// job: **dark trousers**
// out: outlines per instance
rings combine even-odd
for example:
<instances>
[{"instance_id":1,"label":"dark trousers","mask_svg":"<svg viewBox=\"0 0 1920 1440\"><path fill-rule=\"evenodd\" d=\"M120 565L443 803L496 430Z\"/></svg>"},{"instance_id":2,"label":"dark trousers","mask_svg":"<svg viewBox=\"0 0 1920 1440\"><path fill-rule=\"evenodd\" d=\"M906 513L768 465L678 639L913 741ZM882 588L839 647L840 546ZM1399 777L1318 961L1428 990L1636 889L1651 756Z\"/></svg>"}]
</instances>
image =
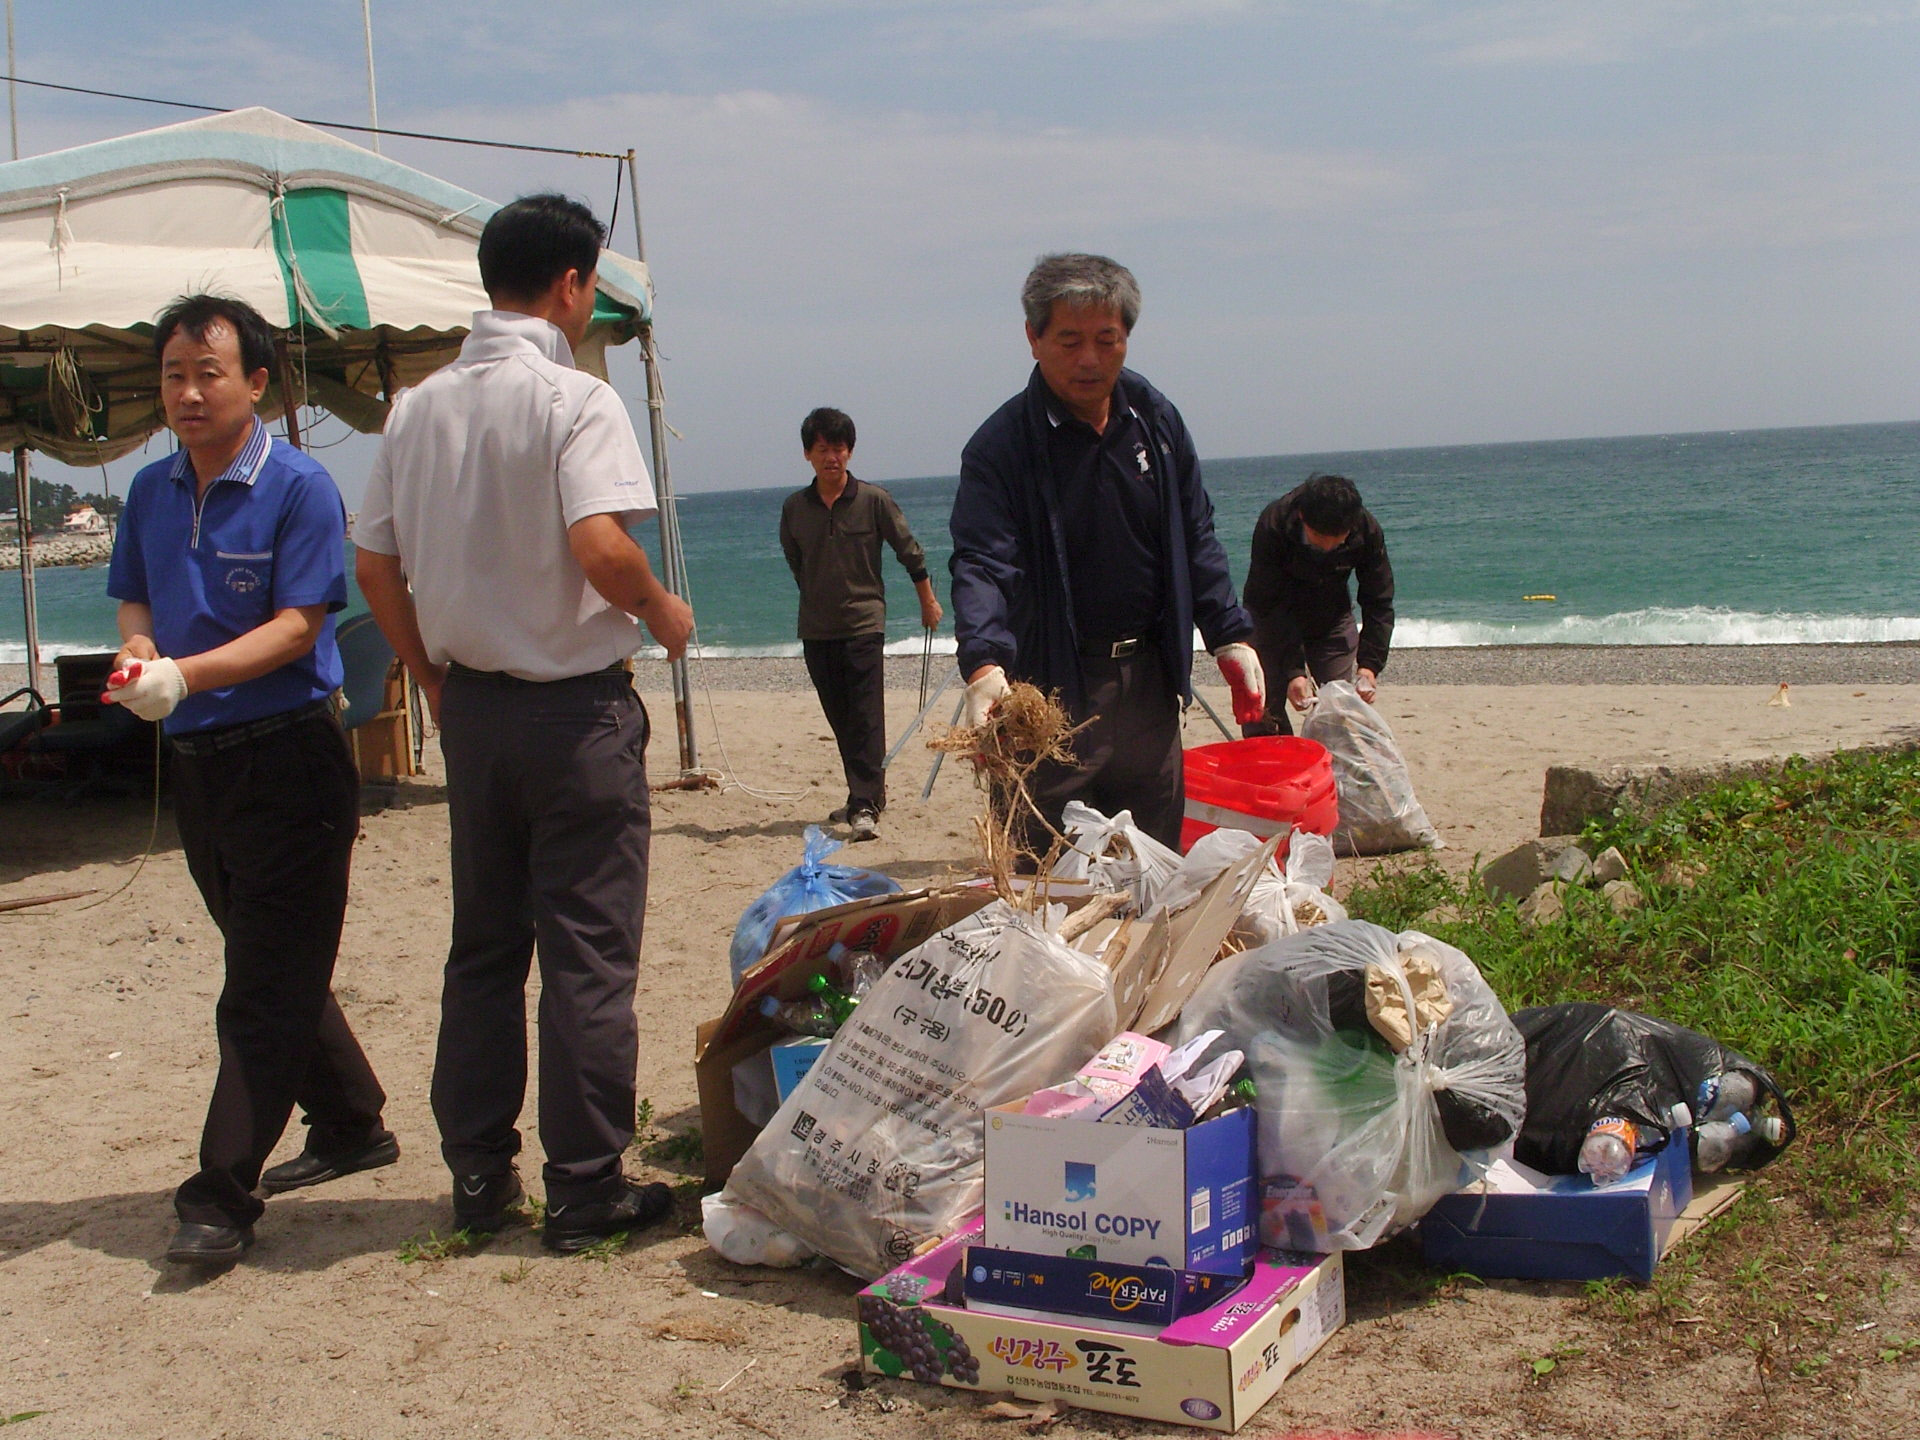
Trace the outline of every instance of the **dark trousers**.
<instances>
[{"instance_id":1,"label":"dark trousers","mask_svg":"<svg viewBox=\"0 0 1920 1440\"><path fill-rule=\"evenodd\" d=\"M527 1075L525 987L534 953L540 962L538 1119L548 1204L592 1203L619 1194L622 1155L634 1135L637 1029L633 1007L646 897L651 816L644 760L648 718L627 674L617 670L539 684L455 667L442 692L441 743L447 766L454 914L431 1096L446 1163L457 1176L501 1174L518 1154Z\"/></svg>"},{"instance_id":2,"label":"dark trousers","mask_svg":"<svg viewBox=\"0 0 1920 1440\"><path fill-rule=\"evenodd\" d=\"M836 640L803 640L806 667L838 745L848 788L848 814L867 808L877 813L885 808L884 634L877 633Z\"/></svg>"},{"instance_id":3,"label":"dark trousers","mask_svg":"<svg viewBox=\"0 0 1920 1440\"><path fill-rule=\"evenodd\" d=\"M385 1096L330 989L347 898L352 849L358 830L358 776L338 721L323 713L226 749L196 755L175 752L171 772L177 824L187 865L224 940L225 983L215 1013L220 1065L201 1140L200 1170L176 1191L176 1211L183 1222L251 1225L265 1208L251 1193L297 1102L306 1113L309 1149L324 1153L356 1147L380 1131Z\"/></svg>"},{"instance_id":4,"label":"dark trousers","mask_svg":"<svg viewBox=\"0 0 1920 1440\"><path fill-rule=\"evenodd\" d=\"M1065 804L1075 798L1109 816L1127 808L1142 831L1177 849L1184 809L1184 778L1179 701L1156 648L1147 646L1122 658L1081 658L1087 701L1069 710L1072 723L1093 722L1071 742L1076 762L1072 767L1048 762L1037 769L1030 783L1036 804L1051 825L1059 829ZM1042 855L1054 838L1035 823L1028 825L1028 847Z\"/></svg>"},{"instance_id":5,"label":"dark trousers","mask_svg":"<svg viewBox=\"0 0 1920 1440\"><path fill-rule=\"evenodd\" d=\"M1359 638L1358 628L1350 613L1328 630L1305 639L1304 648L1307 671L1318 685L1338 680L1353 682L1357 672L1356 660ZM1265 646L1256 635L1256 646L1269 686L1266 711L1262 719L1242 726L1243 737L1294 734L1286 692L1286 678L1282 672L1284 663L1276 649Z\"/></svg>"}]
</instances>

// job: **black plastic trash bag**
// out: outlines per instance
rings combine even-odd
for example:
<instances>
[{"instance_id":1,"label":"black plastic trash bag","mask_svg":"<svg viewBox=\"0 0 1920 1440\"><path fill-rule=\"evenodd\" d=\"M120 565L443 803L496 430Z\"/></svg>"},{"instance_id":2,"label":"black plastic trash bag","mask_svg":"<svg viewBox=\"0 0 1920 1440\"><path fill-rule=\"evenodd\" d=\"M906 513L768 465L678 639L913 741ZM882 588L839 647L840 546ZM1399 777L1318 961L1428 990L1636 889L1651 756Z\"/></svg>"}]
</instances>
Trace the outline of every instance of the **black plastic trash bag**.
<instances>
[{"instance_id":1,"label":"black plastic trash bag","mask_svg":"<svg viewBox=\"0 0 1920 1440\"><path fill-rule=\"evenodd\" d=\"M1511 1018L1527 1042L1526 1115L1514 1156L1523 1163L1548 1174L1576 1174L1581 1146L1593 1122L1608 1115L1628 1119L1640 1132L1640 1150L1665 1148L1673 1106L1683 1103L1697 1113L1702 1084L1733 1072L1744 1072L1777 1109L1785 1131L1777 1146L1755 1136L1739 1168L1760 1168L1791 1144L1796 1133L1790 1107L1776 1079L1757 1063L1707 1036L1666 1021L1594 1003L1576 1002L1514 1011Z\"/></svg>"}]
</instances>

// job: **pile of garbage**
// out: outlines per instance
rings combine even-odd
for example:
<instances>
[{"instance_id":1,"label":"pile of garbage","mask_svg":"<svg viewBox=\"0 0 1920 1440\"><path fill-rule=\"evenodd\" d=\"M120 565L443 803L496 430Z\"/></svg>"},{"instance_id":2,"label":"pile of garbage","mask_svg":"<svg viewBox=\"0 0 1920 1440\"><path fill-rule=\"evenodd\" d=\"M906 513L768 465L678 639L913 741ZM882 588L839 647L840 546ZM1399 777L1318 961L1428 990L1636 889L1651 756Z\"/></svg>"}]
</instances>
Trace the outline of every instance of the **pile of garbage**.
<instances>
[{"instance_id":1,"label":"pile of garbage","mask_svg":"<svg viewBox=\"0 0 1920 1440\"><path fill-rule=\"evenodd\" d=\"M803 862L748 910L732 957L738 984L728 1015L702 1030L702 1123L737 1110L738 1145L707 1141L718 1191L704 1202L708 1241L733 1262L793 1266L820 1256L874 1285L862 1296L863 1348L873 1369L983 1388L1021 1388L1021 1379L970 1314L1023 1325L1035 1346L1107 1331L1147 1300L1155 1337L1225 1305L1253 1331L1312 1292L1320 1323L1295 1337L1295 1365L1339 1322L1339 1253L1373 1246L1512 1173L1545 1194L1646 1193L1650 1163L1678 1153L1682 1172L1757 1168L1793 1142L1793 1118L1780 1084L1750 1058L1667 1022L1591 1004L1507 1012L1468 954L1429 935L1353 921L1330 893L1335 841L1298 830L1266 838L1221 827L1178 854L1117 816L1073 804L1047 874L908 894L872 871L831 874L813 833ZM779 1054L776 1094L759 1096L754 1065ZM1172 1188L1158 1201L1146 1195L1156 1175ZM1185 1397L1215 1410L1241 1402Z\"/></svg>"}]
</instances>

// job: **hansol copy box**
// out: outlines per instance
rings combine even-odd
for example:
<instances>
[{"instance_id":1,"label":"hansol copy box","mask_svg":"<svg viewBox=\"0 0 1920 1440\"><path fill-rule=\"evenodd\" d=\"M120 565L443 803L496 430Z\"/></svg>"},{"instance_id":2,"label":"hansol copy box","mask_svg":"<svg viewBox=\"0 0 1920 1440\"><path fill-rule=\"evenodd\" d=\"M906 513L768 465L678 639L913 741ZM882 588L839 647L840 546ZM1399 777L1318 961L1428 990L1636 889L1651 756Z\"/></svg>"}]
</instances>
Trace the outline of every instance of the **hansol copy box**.
<instances>
[{"instance_id":1,"label":"hansol copy box","mask_svg":"<svg viewBox=\"0 0 1920 1440\"><path fill-rule=\"evenodd\" d=\"M953 1304L966 1247L980 1240L979 1222L868 1286L858 1298L863 1369L873 1373L978 1391L1008 1391L1030 1399L1057 1399L1077 1407L1231 1433L1241 1428L1346 1320L1341 1256L1259 1251L1246 1282L1222 1301L1150 1335L1132 1333L1069 1317L1004 1317Z\"/></svg>"},{"instance_id":2,"label":"hansol copy box","mask_svg":"<svg viewBox=\"0 0 1920 1440\"><path fill-rule=\"evenodd\" d=\"M1253 1111L1243 1106L1183 1131L1024 1115L1017 1103L988 1111L985 1134L985 1244L1000 1249L1235 1276L1243 1274L1256 1248Z\"/></svg>"}]
</instances>

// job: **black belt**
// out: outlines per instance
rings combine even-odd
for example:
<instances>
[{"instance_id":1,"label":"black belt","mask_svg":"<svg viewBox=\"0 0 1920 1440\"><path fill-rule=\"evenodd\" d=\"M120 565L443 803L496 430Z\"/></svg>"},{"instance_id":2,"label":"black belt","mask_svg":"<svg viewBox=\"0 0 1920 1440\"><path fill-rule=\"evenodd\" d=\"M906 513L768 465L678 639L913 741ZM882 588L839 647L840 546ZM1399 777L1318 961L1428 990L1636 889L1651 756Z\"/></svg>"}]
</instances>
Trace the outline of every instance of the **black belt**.
<instances>
[{"instance_id":1,"label":"black belt","mask_svg":"<svg viewBox=\"0 0 1920 1440\"><path fill-rule=\"evenodd\" d=\"M176 753L189 756L201 756L229 749L328 714L331 709L331 701L318 699L289 711L253 721L202 730L170 738Z\"/></svg>"},{"instance_id":2,"label":"black belt","mask_svg":"<svg viewBox=\"0 0 1920 1440\"><path fill-rule=\"evenodd\" d=\"M463 679L513 687L533 687L558 684L608 675L630 675L629 661L614 662L598 670L549 681L534 681L502 671L490 671L475 669L454 661L448 663L448 672Z\"/></svg>"},{"instance_id":3,"label":"black belt","mask_svg":"<svg viewBox=\"0 0 1920 1440\"><path fill-rule=\"evenodd\" d=\"M1138 636L1110 641L1081 641L1078 648L1081 655L1086 658L1117 659L1134 655L1146 642Z\"/></svg>"}]
</instances>

